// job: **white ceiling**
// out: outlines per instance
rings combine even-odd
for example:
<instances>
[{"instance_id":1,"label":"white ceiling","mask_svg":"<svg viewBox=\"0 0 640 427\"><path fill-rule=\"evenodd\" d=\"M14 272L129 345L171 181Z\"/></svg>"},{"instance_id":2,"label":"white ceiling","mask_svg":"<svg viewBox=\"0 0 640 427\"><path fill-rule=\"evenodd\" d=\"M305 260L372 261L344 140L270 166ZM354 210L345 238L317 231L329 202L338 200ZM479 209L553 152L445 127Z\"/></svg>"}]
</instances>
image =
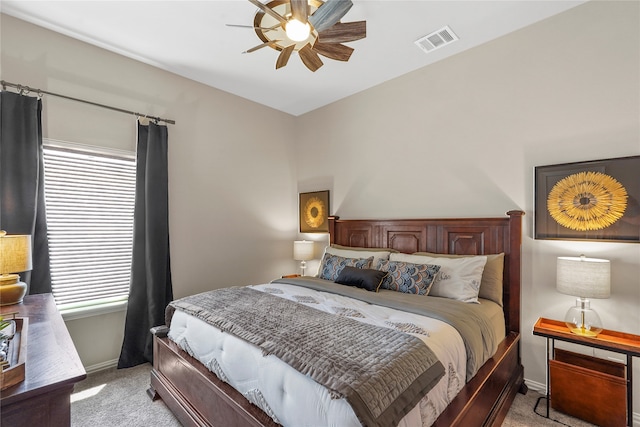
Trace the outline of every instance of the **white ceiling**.
<instances>
[{"instance_id":1,"label":"white ceiling","mask_svg":"<svg viewBox=\"0 0 640 427\"><path fill-rule=\"evenodd\" d=\"M346 44L356 49L347 63L323 58L324 66L314 73L308 70L294 53L286 67L274 70L278 52L267 47L249 54L240 53L261 43L253 30L226 26L230 24L251 25L257 8L247 0L164 1L33 1L1 0L0 5L1 12L194 80L294 115L299 115L491 40L581 4L586 0L551 0L449 1L353 0L354 5L341 22L367 20L367 38ZM426 54L413 43L416 39L448 25L459 38L456 42Z\"/></svg>"}]
</instances>

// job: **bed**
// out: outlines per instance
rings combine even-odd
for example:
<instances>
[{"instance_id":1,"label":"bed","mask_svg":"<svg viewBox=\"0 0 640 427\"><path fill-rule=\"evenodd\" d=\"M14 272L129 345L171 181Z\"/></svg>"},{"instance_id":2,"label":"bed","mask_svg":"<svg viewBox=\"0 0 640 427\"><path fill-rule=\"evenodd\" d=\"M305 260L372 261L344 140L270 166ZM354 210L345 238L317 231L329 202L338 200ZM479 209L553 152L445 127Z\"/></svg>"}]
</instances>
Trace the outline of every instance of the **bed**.
<instances>
[{"instance_id":1,"label":"bed","mask_svg":"<svg viewBox=\"0 0 640 427\"><path fill-rule=\"evenodd\" d=\"M433 426L464 426L501 425L517 391L526 392L523 380L523 369L520 359L520 280L521 217L524 213L520 211L509 211L505 217L487 218L408 219L392 220L346 220L330 217L330 242L337 247L360 248L389 248L399 255L418 253L475 256L470 258L491 255L504 254L504 269L500 299L504 323L501 338L486 361L474 369L473 375L460 385L459 390L444 409L439 411ZM152 398L161 398L183 425L244 426L278 426L273 415L253 404L245 396L221 379L192 355L198 356L188 347L188 352L167 336L167 327L154 328L154 359L149 392ZM288 286L286 282L262 287L280 292Z\"/></svg>"}]
</instances>

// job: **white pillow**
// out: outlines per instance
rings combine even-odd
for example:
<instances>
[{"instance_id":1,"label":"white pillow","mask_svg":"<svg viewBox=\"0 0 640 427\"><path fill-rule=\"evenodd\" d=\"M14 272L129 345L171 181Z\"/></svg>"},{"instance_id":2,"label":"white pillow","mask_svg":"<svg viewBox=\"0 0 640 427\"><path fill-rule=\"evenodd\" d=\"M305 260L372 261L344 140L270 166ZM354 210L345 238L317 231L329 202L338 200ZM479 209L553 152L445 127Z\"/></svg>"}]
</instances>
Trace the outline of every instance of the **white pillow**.
<instances>
[{"instance_id":1,"label":"white pillow","mask_svg":"<svg viewBox=\"0 0 640 427\"><path fill-rule=\"evenodd\" d=\"M444 297L470 303L478 303L478 295L482 278L482 274L487 260L487 256L477 256L465 258L446 258L392 253L390 256L390 261L401 261L419 264L426 264L441 265L440 270L429 293L430 296L435 296Z\"/></svg>"},{"instance_id":2,"label":"white pillow","mask_svg":"<svg viewBox=\"0 0 640 427\"><path fill-rule=\"evenodd\" d=\"M362 250L360 249L355 250L336 248L331 246L327 246L324 253L327 253L333 255L340 256L346 258L366 258L373 257L372 268L376 268L378 260L389 260L390 251L379 251L381 250L373 251Z\"/></svg>"}]
</instances>

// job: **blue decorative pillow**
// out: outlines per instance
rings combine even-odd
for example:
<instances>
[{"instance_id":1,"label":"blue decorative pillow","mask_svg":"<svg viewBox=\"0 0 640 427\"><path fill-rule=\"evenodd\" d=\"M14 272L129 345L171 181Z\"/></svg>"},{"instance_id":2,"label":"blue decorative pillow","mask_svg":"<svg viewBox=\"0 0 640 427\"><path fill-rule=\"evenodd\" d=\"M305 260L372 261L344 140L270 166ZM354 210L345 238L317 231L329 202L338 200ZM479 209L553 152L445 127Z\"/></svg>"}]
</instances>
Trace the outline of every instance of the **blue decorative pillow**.
<instances>
[{"instance_id":1,"label":"blue decorative pillow","mask_svg":"<svg viewBox=\"0 0 640 427\"><path fill-rule=\"evenodd\" d=\"M335 281L344 267L347 266L359 268L370 268L374 257L364 258L346 258L339 256L325 253L321 262L318 277L326 280Z\"/></svg>"},{"instance_id":2,"label":"blue decorative pillow","mask_svg":"<svg viewBox=\"0 0 640 427\"><path fill-rule=\"evenodd\" d=\"M407 293L423 295L427 296L440 269L440 265L422 264L415 264L406 262L378 260L377 269L388 273L381 285L381 289L387 289Z\"/></svg>"}]
</instances>

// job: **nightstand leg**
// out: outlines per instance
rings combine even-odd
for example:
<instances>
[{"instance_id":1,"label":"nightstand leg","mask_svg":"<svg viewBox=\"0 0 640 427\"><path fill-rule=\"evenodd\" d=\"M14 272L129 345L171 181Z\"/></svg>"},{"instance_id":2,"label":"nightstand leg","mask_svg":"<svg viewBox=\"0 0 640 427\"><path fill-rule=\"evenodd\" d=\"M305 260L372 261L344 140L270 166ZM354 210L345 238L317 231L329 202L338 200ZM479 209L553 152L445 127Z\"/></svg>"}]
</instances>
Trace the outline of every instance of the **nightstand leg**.
<instances>
[{"instance_id":1,"label":"nightstand leg","mask_svg":"<svg viewBox=\"0 0 640 427\"><path fill-rule=\"evenodd\" d=\"M546 393L546 417L549 418L550 414L550 407L549 409L550 403L550 370L549 361L551 356L550 353L550 338L547 338L546 343L546 385L545 389Z\"/></svg>"},{"instance_id":2,"label":"nightstand leg","mask_svg":"<svg viewBox=\"0 0 640 427\"><path fill-rule=\"evenodd\" d=\"M629 354L627 354L627 361L626 365L627 375L627 425L632 427L633 423L633 396L632 389L633 391L632 373L633 369L632 368L632 356Z\"/></svg>"}]
</instances>

